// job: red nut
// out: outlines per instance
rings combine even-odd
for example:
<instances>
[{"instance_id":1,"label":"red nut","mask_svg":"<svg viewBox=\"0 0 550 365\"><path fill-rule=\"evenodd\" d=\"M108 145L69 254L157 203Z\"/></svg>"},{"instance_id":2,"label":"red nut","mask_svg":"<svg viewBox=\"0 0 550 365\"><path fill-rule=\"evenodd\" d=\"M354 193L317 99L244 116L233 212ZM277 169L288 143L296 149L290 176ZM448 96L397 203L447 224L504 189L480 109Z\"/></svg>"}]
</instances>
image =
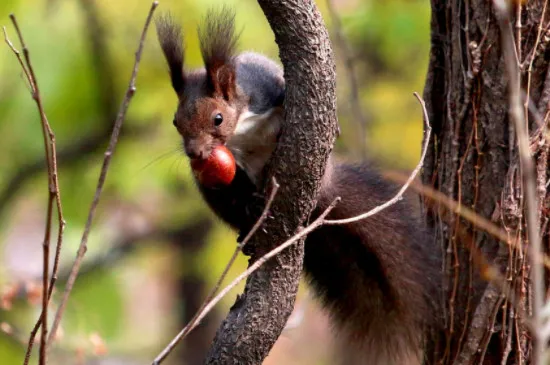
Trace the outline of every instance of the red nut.
<instances>
[{"instance_id":1,"label":"red nut","mask_svg":"<svg viewBox=\"0 0 550 365\"><path fill-rule=\"evenodd\" d=\"M234 179L236 172L236 163L233 155L225 146L221 145L214 149L207 159L191 159L191 166L198 181L203 185L207 187L213 187L219 185L229 185Z\"/></svg>"}]
</instances>

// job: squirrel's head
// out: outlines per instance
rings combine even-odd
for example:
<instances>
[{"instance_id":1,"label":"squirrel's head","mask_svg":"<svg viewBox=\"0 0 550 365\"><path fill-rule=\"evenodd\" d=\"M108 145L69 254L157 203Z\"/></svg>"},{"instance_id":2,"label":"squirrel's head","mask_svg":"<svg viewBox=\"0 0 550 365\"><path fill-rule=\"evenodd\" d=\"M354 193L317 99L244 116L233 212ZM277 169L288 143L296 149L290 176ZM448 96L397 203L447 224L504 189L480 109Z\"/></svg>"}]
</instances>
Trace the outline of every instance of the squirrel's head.
<instances>
[{"instance_id":1,"label":"squirrel's head","mask_svg":"<svg viewBox=\"0 0 550 365\"><path fill-rule=\"evenodd\" d=\"M188 73L184 69L184 54L183 37L181 27L173 22L169 17L161 18L157 23L157 32L161 46L169 67L172 85L179 98L179 104L173 121L174 125L183 138L185 151L190 158L207 158L215 147L225 142L233 135L245 103L238 95L236 83L236 68L233 55L237 38L234 34L234 12L224 7L218 14L210 11L207 15L203 26L199 27L199 36L202 56L205 64L204 69Z\"/></svg>"}]
</instances>

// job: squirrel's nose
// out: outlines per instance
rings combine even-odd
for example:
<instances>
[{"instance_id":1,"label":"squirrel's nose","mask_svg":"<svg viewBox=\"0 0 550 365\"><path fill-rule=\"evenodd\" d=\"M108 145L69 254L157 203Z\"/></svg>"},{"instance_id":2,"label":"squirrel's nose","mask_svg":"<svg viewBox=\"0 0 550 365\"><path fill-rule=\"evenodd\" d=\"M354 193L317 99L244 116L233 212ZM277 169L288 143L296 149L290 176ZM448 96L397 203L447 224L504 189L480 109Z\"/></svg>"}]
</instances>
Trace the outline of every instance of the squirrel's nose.
<instances>
[{"instance_id":1,"label":"squirrel's nose","mask_svg":"<svg viewBox=\"0 0 550 365\"><path fill-rule=\"evenodd\" d=\"M194 150L187 150L186 148L186 154L187 154L189 158L194 159L200 158L201 156L201 155L200 151Z\"/></svg>"},{"instance_id":2,"label":"squirrel's nose","mask_svg":"<svg viewBox=\"0 0 550 365\"><path fill-rule=\"evenodd\" d=\"M194 159L206 159L208 156L206 150L195 141L190 141L185 143L185 151L189 158Z\"/></svg>"}]
</instances>

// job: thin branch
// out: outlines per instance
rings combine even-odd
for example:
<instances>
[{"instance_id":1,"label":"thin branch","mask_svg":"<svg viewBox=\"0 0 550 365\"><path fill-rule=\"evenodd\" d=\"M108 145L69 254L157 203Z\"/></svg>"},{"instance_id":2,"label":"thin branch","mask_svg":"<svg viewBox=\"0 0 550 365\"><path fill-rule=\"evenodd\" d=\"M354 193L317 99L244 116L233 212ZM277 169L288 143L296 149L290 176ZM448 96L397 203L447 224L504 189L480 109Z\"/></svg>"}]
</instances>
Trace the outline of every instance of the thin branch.
<instances>
[{"instance_id":1,"label":"thin branch","mask_svg":"<svg viewBox=\"0 0 550 365\"><path fill-rule=\"evenodd\" d=\"M71 291L73 287L85 254L87 249L87 242L92 223L95 213L102 191L112 156L117 143L120 132L130 101L136 90L135 82L144 45L145 39L154 11L159 4L155 0L152 4L145 22L140 39L138 48L135 54L135 61L134 66L127 91L120 107L113 129L109 144L105 153L102 167L93 201L90 208L84 231L79 247L75 261L73 265L61 300L57 311L54 320L48 340L48 345L52 344L63 314Z\"/></svg>"},{"instance_id":2,"label":"thin branch","mask_svg":"<svg viewBox=\"0 0 550 365\"><path fill-rule=\"evenodd\" d=\"M514 62L514 38L510 28L510 21L508 15L509 10L508 5L504 0L493 0L500 26L506 68L509 80L510 116L515 126L518 142L523 188L525 192L525 199L527 214L527 228L530 248L531 270L531 281L533 300L532 304L533 312L533 322L536 328L533 334L533 354L532 360L534 365L542 365L544 361L544 349L547 341L542 330L544 323L540 314L544 305L545 288L543 267L541 261L542 250L538 222L538 206L536 192L536 182L534 166L529 147L529 137L522 108L520 90L519 65Z\"/></svg>"},{"instance_id":3,"label":"thin branch","mask_svg":"<svg viewBox=\"0 0 550 365\"><path fill-rule=\"evenodd\" d=\"M163 351L157 357L153 362L160 364L174 349L179 343L183 339L195 328L208 312L203 314L203 311L211 302L221 285L242 249L260 227L268 216L270 208L280 186L273 177L271 192L264 209L260 217L246 236L241 243L238 244L233 254L217 282L207 296L198 310L185 327L180 331Z\"/></svg>"},{"instance_id":4,"label":"thin branch","mask_svg":"<svg viewBox=\"0 0 550 365\"><path fill-rule=\"evenodd\" d=\"M50 244L51 229L53 210L53 196L51 191L48 198L48 205L46 219L45 235L43 245L43 266L42 299L42 311L37 322L38 323L42 322L40 339L39 358L39 365L46 365L47 361L47 343L46 345L48 326L47 322L48 318L48 304L49 300L48 296L49 290L48 282L49 276L49 264L50 252L49 254Z\"/></svg>"},{"instance_id":5,"label":"thin branch","mask_svg":"<svg viewBox=\"0 0 550 365\"><path fill-rule=\"evenodd\" d=\"M48 313L48 306L57 276L59 257L62 245L65 222L63 216L58 178L57 159L55 136L45 113L36 76L30 58L30 53L25 42L21 31L14 14L10 14L10 18L15 28L22 47L25 60L24 64L19 53L8 38L5 26L4 33L6 42L15 54L24 72L31 87L31 94L37 105L40 116L43 133L46 165L48 174L48 203L45 232L43 244L43 282L42 311L31 333L25 357L25 365L29 361L34 341L35 336L43 321L41 336L39 362L42 365L46 364L47 315ZM49 283L49 272L50 244L51 230L53 211L53 202L55 198L58 216L58 233L54 265L51 281Z\"/></svg>"},{"instance_id":6,"label":"thin branch","mask_svg":"<svg viewBox=\"0 0 550 365\"><path fill-rule=\"evenodd\" d=\"M456 201L450 198L445 194L426 185L413 182L409 186L421 195L442 205L450 211L473 224L473 225L496 238L500 241L505 243L519 252L525 250L521 247L519 239L510 239L505 231L500 228L489 220L463 205L459 205ZM385 177L400 182L405 180L405 175L398 173L389 172L385 174ZM547 255L542 255L541 261L550 271L550 259Z\"/></svg>"},{"instance_id":7,"label":"thin branch","mask_svg":"<svg viewBox=\"0 0 550 365\"><path fill-rule=\"evenodd\" d=\"M268 216L269 210L276 195L280 187L275 178L273 177L271 181L272 185L270 196L269 196L265 207L260 217L256 222L252 228L248 233L243 240L238 246L236 252L241 251L246 244L251 239L254 234L259 228Z\"/></svg>"},{"instance_id":8,"label":"thin branch","mask_svg":"<svg viewBox=\"0 0 550 365\"><path fill-rule=\"evenodd\" d=\"M9 40L5 26L3 26L4 37L5 41L9 47L13 52L17 58L19 63L25 74L26 78L27 81L31 83L30 86L33 93L34 91L34 85L32 84L32 80L24 63L20 53L14 46L10 40Z\"/></svg>"},{"instance_id":9,"label":"thin branch","mask_svg":"<svg viewBox=\"0 0 550 365\"><path fill-rule=\"evenodd\" d=\"M417 175L423 165L428 148L432 130L427 112L425 103L418 93L414 92L414 95L421 105L426 125L425 136L423 144L424 145L420 160L406 182L392 199L368 212L359 215L354 217L344 219L332 220L326 220L324 224L331 225L338 225L352 223L369 217L387 208L402 199L403 195Z\"/></svg>"},{"instance_id":10,"label":"thin branch","mask_svg":"<svg viewBox=\"0 0 550 365\"><path fill-rule=\"evenodd\" d=\"M274 257L282 251L299 241L313 231L321 226L326 222L325 218L332 210L340 200L338 196L318 218L305 228L301 230L295 235L283 243L260 258L255 262L245 271L236 278L228 285L215 297L203 307L196 317L197 318L194 325L189 327L188 332L192 331L196 326L212 309L223 297L243 280L257 270L270 259ZM160 365L166 358L178 342L178 336L180 336L183 331L171 341L171 342L155 359L152 363L152 365Z\"/></svg>"}]
</instances>

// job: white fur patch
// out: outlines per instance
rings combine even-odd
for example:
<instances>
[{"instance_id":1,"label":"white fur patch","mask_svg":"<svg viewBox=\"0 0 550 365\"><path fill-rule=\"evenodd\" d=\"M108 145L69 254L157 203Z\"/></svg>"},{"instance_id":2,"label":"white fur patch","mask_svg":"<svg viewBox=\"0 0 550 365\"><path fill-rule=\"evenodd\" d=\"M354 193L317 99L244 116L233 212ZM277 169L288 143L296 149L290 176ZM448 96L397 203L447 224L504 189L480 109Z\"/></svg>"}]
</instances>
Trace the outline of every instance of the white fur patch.
<instances>
[{"instance_id":1,"label":"white fur patch","mask_svg":"<svg viewBox=\"0 0 550 365\"><path fill-rule=\"evenodd\" d=\"M256 114L246 109L240 116L237 122L237 126L235 130L234 135L240 135L257 132L257 128L261 128L261 124L265 123L271 114L272 114L273 110L269 110L269 111L263 114Z\"/></svg>"},{"instance_id":2,"label":"white fur patch","mask_svg":"<svg viewBox=\"0 0 550 365\"><path fill-rule=\"evenodd\" d=\"M258 183L263 168L267 162L275 148L277 135L279 132L282 119L282 114L276 109L271 109L267 112L262 114L256 114L248 110L244 111L239 117L235 131L232 137L227 143L227 147L231 150L235 157L237 163L247 174L254 183Z\"/></svg>"}]
</instances>

